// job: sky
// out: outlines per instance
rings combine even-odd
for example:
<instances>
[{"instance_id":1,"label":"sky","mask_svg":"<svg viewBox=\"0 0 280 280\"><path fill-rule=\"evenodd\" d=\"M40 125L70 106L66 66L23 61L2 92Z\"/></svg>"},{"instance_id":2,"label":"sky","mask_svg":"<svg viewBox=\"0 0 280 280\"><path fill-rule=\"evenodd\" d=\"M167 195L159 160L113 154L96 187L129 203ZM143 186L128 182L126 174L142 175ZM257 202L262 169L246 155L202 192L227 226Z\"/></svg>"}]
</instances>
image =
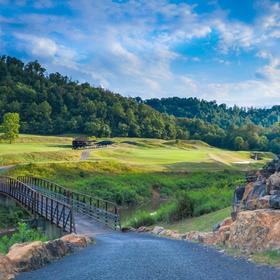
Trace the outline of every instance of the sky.
<instances>
[{"instance_id":1,"label":"sky","mask_svg":"<svg viewBox=\"0 0 280 280\"><path fill-rule=\"evenodd\" d=\"M95 86L100 86L125 96L139 96L143 98L180 97L196 97L230 105L268 107L280 103L280 0L184 0L61 0L57 1L51 0L0 0L0 54L14 56L26 62L37 60L46 68L48 73L59 72L81 82L88 82Z\"/></svg>"}]
</instances>

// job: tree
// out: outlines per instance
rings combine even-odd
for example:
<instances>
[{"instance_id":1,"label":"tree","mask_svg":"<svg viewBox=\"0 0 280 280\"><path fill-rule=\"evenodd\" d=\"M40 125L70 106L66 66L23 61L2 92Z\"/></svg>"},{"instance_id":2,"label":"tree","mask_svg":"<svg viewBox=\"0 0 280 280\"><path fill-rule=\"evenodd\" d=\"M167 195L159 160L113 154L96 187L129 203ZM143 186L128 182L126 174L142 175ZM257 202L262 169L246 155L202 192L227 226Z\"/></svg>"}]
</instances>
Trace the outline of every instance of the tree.
<instances>
[{"instance_id":1,"label":"tree","mask_svg":"<svg viewBox=\"0 0 280 280\"><path fill-rule=\"evenodd\" d=\"M235 137L234 142L234 147L236 150L240 150L244 149L244 145L245 143L244 139L240 136L236 136L238 137Z\"/></svg>"},{"instance_id":2,"label":"tree","mask_svg":"<svg viewBox=\"0 0 280 280\"><path fill-rule=\"evenodd\" d=\"M20 120L19 115L18 113L7 113L4 115L2 127L3 135L2 137L10 142L10 145L19 135L19 127L20 129L19 120Z\"/></svg>"}]
</instances>

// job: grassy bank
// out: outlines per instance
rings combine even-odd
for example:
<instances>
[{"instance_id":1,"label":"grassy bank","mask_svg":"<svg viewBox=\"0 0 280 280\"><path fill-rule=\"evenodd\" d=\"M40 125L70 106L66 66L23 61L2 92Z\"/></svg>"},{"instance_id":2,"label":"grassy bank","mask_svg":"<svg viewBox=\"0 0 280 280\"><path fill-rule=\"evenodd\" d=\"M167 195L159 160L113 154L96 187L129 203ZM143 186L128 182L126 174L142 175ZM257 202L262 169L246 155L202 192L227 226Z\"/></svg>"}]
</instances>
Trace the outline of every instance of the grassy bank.
<instances>
[{"instance_id":1,"label":"grassy bank","mask_svg":"<svg viewBox=\"0 0 280 280\"><path fill-rule=\"evenodd\" d=\"M185 219L176 223L171 224L163 223L159 224L167 229L176 230L181 233L185 233L191 231L203 231L207 232L208 231L212 231L214 225L220 222L226 218L231 216L230 215L232 210L231 206L220 210L197 217Z\"/></svg>"},{"instance_id":2,"label":"grassy bank","mask_svg":"<svg viewBox=\"0 0 280 280\"><path fill-rule=\"evenodd\" d=\"M21 135L15 144L0 143L0 165L20 163L6 174L13 176L28 175L46 178L68 188L115 202L123 206L144 205L156 198L169 203L169 209L163 209L161 222L167 220L168 212L174 211L174 193L188 193L194 204L192 216L197 216L229 206L234 188L244 180L244 172L259 167L272 157L268 152L262 161L255 161L250 158L250 152L238 151L231 151L214 148L201 141L173 141L154 139L120 138L111 139L115 144L105 148L88 150L90 154L88 160L80 162L81 150L73 151L70 146L72 138L68 137Z\"/></svg>"},{"instance_id":3,"label":"grassy bank","mask_svg":"<svg viewBox=\"0 0 280 280\"><path fill-rule=\"evenodd\" d=\"M244 179L244 175L242 172L231 170L212 172L173 173L169 172L141 172L124 165L116 164L112 162L99 162L95 163L89 162L84 162L80 163L65 163L61 164L57 163L47 164L33 164L17 167L8 173L13 176L29 175L43 177L47 178L60 184L68 188L89 194L101 197L101 198L114 201L119 204L130 204L141 203L148 199L151 199L154 191L158 192L162 198L166 198L170 197L177 191L182 191L198 189L207 189L211 187L216 187L220 189L227 187L231 190Z\"/></svg>"}]
</instances>

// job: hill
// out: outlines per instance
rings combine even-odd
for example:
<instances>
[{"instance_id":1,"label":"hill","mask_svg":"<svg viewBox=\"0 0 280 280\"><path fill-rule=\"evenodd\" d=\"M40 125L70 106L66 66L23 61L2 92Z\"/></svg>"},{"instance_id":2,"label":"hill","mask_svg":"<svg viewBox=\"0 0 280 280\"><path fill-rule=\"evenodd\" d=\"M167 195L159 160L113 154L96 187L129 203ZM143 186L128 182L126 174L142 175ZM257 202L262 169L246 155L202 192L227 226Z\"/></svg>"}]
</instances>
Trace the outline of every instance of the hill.
<instances>
[{"instance_id":1,"label":"hill","mask_svg":"<svg viewBox=\"0 0 280 280\"><path fill-rule=\"evenodd\" d=\"M8 112L18 112L20 115L21 133L46 134L82 133L100 136L121 136L142 137L171 139L178 136L182 138L183 131L176 126L175 118L158 112L145 104L136 102L133 98L126 98L99 87L93 87L86 83L80 84L58 73L46 74L46 70L36 61L25 64L21 61L15 58L3 55L0 59L0 121L2 121L3 115Z\"/></svg>"},{"instance_id":2,"label":"hill","mask_svg":"<svg viewBox=\"0 0 280 280\"><path fill-rule=\"evenodd\" d=\"M270 108L237 107L239 106L228 107L226 104L217 104L216 101L208 101L192 97L188 98L170 97L171 98L151 99L145 100L145 103L160 112L168 114L180 118L196 118L209 123L217 125L222 128L225 129L233 125L240 127L245 124L249 123L260 126L269 127L280 121L280 105L276 105Z\"/></svg>"},{"instance_id":3,"label":"hill","mask_svg":"<svg viewBox=\"0 0 280 280\"><path fill-rule=\"evenodd\" d=\"M203 140L211 145L224 148L238 150L260 150L265 151L269 150L275 153L280 153L280 106L274 106L268 109L262 108L240 108L236 106L232 107L228 107L224 104L219 105L214 101L209 102L195 98L186 98L170 97L172 98L152 99L143 102L148 105L161 112L177 117L177 123L183 130L188 132L190 138L193 139Z\"/></svg>"}]
</instances>

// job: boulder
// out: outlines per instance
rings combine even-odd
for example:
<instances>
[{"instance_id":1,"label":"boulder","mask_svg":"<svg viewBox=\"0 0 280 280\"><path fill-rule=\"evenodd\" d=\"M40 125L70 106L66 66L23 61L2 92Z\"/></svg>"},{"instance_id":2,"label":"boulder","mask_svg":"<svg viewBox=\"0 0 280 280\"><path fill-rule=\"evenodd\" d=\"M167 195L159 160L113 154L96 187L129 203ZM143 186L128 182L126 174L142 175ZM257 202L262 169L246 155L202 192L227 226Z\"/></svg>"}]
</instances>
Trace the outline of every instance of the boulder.
<instances>
[{"instance_id":1,"label":"boulder","mask_svg":"<svg viewBox=\"0 0 280 280\"><path fill-rule=\"evenodd\" d=\"M4 256L0 254L0 280L8 280L13 279L16 273L16 270L13 264L10 259L5 256Z\"/></svg>"},{"instance_id":2,"label":"boulder","mask_svg":"<svg viewBox=\"0 0 280 280\"><path fill-rule=\"evenodd\" d=\"M280 248L280 210L263 209L259 209L259 210L239 212L235 221L230 228L230 235L228 240L228 244L230 247L240 249L250 253L253 252L260 252L265 250L274 249Z\"/></svg>"},{"instance_id":3,"label":"boulder","mask_svg":"<svg viewBox=\"0 0 280 280\"><path fill-rule=\"evenodd\" d=\"M43 242L39 241L35 241L35 242L28 243L16 244L11 247L7 256L12 262L18 270L19 271L27 271L37 269L49 262L49 255L45 247Z\"/></svg>"},{"instance_id":4,"label":"boulder","mask_svg":"<svg viewBox=\"0 0 280 280\"><path fill-rule=\"evenodd\" d=\"M192 231L187 233L183 235L182 234L182 239L184 239L198 242L203 243L210 245L212 245L216 243L216 238L214 233L212 232L204 232Z\"/></svg>"},{"instance_id":5,"label":"boulder","mask_svg":"<svg viewBox=\"0 0 280 280\"><path fill-rule=\"evenodd\" d=\"M137 231L140 232L149 232L150 230L148 227L142 226L138 228Z\"/></svg>"},{"instance_id":6,"label":"boulder","mask_svg":"<svg viewBox=\"0 0 280 280\"><path fill-rule=\"evenodd\" d=\"M165 230L163 227L155 226L153 230L152 231L153 234L158 235L163 231Z\"/></svg>"},{"instance_id":7,"label":"boulder","mask_svg":"<svg viewBox=\"0 0 280 280\"><path fill-rule=\"evenodd\" d=\"M84 235L71 234L63 236L60 240L64 241L69 243L75 247L82 248L87 246L91 243L93 242L93 238L92 240L89 236Z\"/></svg>"},{"instance_id":8,"label":"boulder","mask_svg":"<svg viewBox=\"0 0 280 280\"><path fill-rule=\"evenodd\" d=\"M257 203L260 198L266 195L266 184L265 184L261 181L258 181L254 182L250 191L246 199L244 202L245 209L252 210L257 209Z\"/></svg>"},{"instance_id":9,"label":"boulder","mask_svg":"<svg viewBox=\"0 0 280 280\"><path fill-rule=\"evenodd\" d=\"M85 247L93 241L89 237L80 235L70 234L72 235L67 235L59 239L53 240L46 242L37 241L29 243L16 244L10 248L7 256L19 272L24 271L28 271L37 269L55 260L63 257L68 254L72 253L75 249Z\"/></svg>"},{"instance_id":10,"label":"boulder","mask_svg":"<svg viewBox=\"0 0 280 280\"><path fill-rule=\"evenodd\" d=\"M280 191L280 172L276 172L270 176L267 180L266 189L268 194L274 195L275 193Z\"/></svg>"},{"instance_id":11,"label":"boulder","mask_svg":"<svg viewBox=\"0 0 280 280\"><path fill-rule=\"evenodd\" d=\"M280 209L280 193L276 194L270 196L269 204L270 208L276 209Z\"/></svg>"},{"instance_id":12,"label":"boulder","mask_svg":"<svg viewBox=\"0 0 280 280\"><path fill-rule=\"evenodd\" d=\"M270 204L271 196L269 195L265 195L265 196L258 198L256 204L257 209L266 209L271 207Z\"/></svg>"}]
</instances>

